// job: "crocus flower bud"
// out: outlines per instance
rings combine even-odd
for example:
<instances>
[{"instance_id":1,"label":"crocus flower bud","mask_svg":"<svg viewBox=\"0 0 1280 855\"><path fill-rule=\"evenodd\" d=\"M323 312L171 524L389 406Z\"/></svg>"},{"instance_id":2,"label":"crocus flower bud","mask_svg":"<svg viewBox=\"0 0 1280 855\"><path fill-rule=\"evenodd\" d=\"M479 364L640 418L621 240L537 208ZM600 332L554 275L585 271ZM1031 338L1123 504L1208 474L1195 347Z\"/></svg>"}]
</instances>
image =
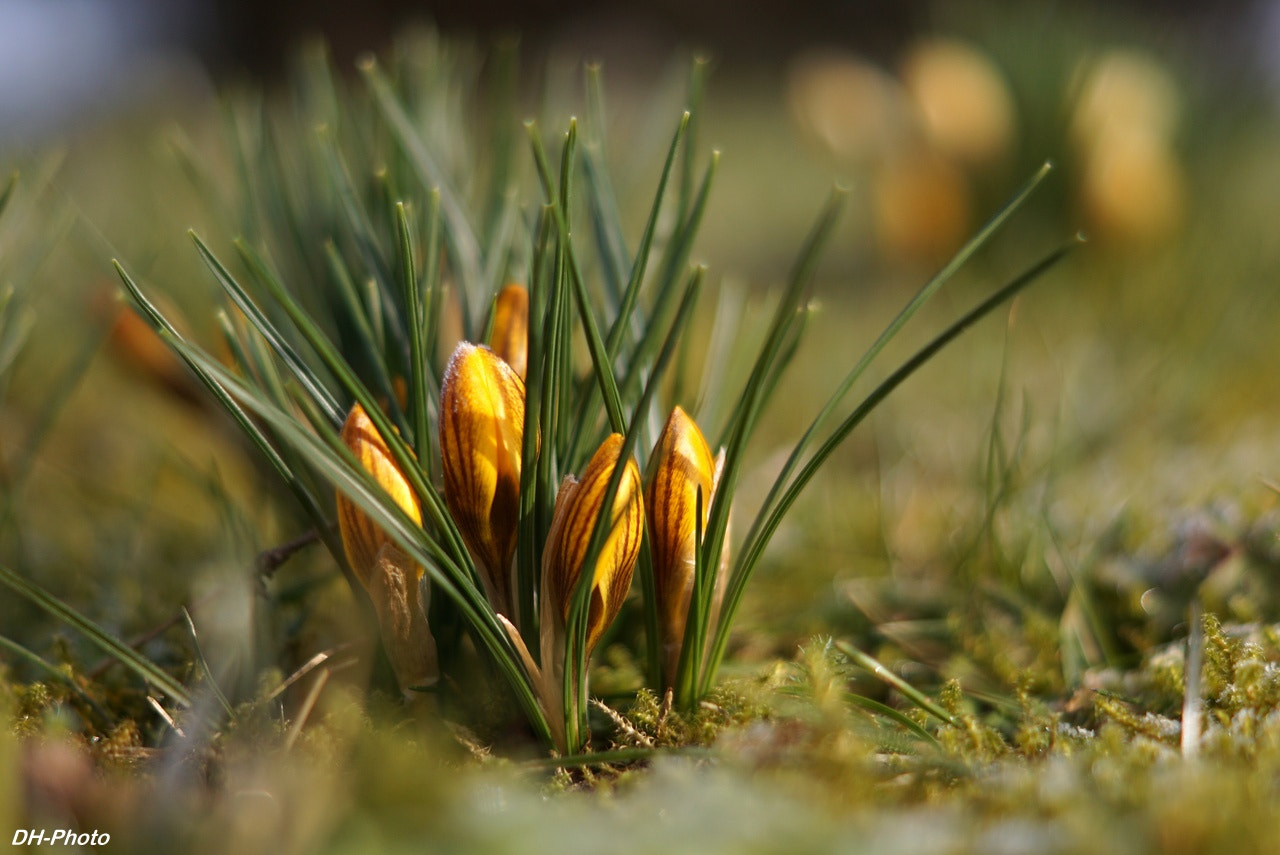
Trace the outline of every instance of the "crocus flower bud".
<instances>
[{"instance_id":1,"label":"crocus flower bud","mask_svg":"<svg viewBox=\"0 0 1280 855\"><path fill-rule=\"evenodd\" d=\"M507 363L523 381L526 377L527 363L529 311L529 296L525 288L517 284L508 284L499 294L494 305L494 313L489 345L493 352Z\"/></svg>"},{"instance_id":2,"label":"crocus flower bud","mask_svg":"<svg viewBox=\"0 0 1280 855\"><path fill-rule=\"evenodd\" d=\"M464 342L456 348L444 376L441 391L440 436L446 504L481 574L491 606L499 613L511 616L511 573L517 538L524 416L524 384L512 368L490 350Z\"/></svg>"},{"instance_id":3,"label":"crocus flower bud","mask_svg":"<svg viewBox=\"0 0 1280 855\"><path fill-rule=\"evenodd\" d=\"M664 669L668 685L673 685L680 656L694 580L697 497L701 492L702 526L706 523L717 480L717 465L698 426L678 405L673 410L655 447L651 481L645 493Z\"/></svg>"},{"instance_id":4,"label":"crocus flower bud","mask_svg":"<svg viewBox=\"0 0 1280 855\"><path fill-rule=\"evenodd\" d=\"M604 495L618 460L623 438L618 434L611 434L592 457L580 479L565 477L556 499L551 528L543 555L543 592L561 629L567 621L574 590L581 575L591 535L603 505ZM613 503L608 533L594 568L587 630L586 647L588 654L606 629L615 619L628 592L640 547L644 524L640 474L635 461L629 459Z\"/></svg>"},{"instance_id":5,"label":"crocus flower bud","mask_svg":"<svg viewBox=\"0 0 1280 855\"><path fill-rule=\"evenodd\" d=\"M376 611L387 654L402 690L432 685L438 678L436 646L428 626L420 593L420 581L424 571L354 502L340 491L337 496L337 516L345 553L354 575L369 595ZM341 433L342 440L360 464L411 519L420 524L421 514L417 498L382 437L358 402L352 407Z\"/></svg>"}]
</instances>

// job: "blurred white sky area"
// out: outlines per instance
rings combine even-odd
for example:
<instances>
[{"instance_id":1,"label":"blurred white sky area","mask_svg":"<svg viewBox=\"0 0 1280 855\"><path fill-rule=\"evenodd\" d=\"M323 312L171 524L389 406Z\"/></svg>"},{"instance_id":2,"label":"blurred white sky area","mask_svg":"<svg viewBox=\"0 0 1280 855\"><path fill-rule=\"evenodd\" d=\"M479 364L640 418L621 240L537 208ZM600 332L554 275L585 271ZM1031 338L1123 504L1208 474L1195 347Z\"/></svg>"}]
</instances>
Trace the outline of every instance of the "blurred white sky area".
<instances>
[{"instance_id":1,"label":"blurred white sky area","mask_svg":"<svg viewBox=\"0 0 1280 855\"><path fill-rule=\"evenodd\" d=\"M83 118L193 84L199 86L202 76L198 64L184 53L181 45L192 42L198 35L203 5L195 0L0 0L0 144L29 141Z\"/></svg>"}]
</instances>

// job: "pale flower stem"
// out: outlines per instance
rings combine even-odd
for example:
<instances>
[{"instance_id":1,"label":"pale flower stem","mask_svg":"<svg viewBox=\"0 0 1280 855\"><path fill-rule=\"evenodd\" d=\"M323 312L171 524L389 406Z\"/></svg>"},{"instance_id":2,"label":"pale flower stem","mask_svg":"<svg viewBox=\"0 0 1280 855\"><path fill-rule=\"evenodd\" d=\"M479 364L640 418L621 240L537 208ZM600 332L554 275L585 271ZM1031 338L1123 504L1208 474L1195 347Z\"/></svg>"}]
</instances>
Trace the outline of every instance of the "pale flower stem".
<instances>
[{"instance_id":1,"label":"pale flower stem","mask_svg":"<svg viewBox=\"0 0 1280 855\"><path fill-rule=\"evenodd\" d=\"M1198 751L1202 730L1202 715L1201 676L1204 649L1203 608L1197 596L1191 600L1189 612L1189 632L1184 663L1184 698L1181 733L1181 751L1185 759L1195 757Z\"/></svg>"}]
</instances>

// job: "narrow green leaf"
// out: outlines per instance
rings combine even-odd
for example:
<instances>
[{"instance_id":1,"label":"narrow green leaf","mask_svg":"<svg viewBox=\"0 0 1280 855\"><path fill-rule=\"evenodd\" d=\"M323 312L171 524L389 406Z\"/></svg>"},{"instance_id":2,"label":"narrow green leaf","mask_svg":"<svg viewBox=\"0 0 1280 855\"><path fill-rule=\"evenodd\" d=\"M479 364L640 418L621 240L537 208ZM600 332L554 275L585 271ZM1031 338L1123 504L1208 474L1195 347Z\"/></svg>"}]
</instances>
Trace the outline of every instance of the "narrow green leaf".
<instances>
[{"instance_id":1,"label":"narrow green leaf","mask_svg":"<svg viewBox=\"0 0 1280 855\"><path fill-rule=\"evenodd\" d=\"M824 425L855 383L861 378L869 366L905 325L972 256L993 237L996 231L1023 205L1053 168L1046 162L966 243L939 272L934 275L892 320L846 375L794 447L761 507L766 511L771 508L782 488L786 484L820 427ZM765 515L757 516L746 539L753 539L757 527Z\"/></svg>"},{"instance_id":2,"label":"narrow green leaf","mask_svg":"<svg viewBox=\"0 0 1280 855\"><path fill-rule=\"evenodd\" d=\"M109 634L94 622L38 585L23 577L4 565L0 565L0 581L20 596L49 613L64 624L85 636L88 640L182 707L191 707L191 699L186 690L179 682L145 657Z\"/></svg>"},{"instance_id":3,"label":"narrow green leaf","mask_svg":"<svg viewBox=\"0 0 1280 855\"><path fill-rule=\"evenodd\" d=\"M426 370L425 347L425 320L416 272L412 241L412 235L407 213L403 203L397 203L395 208L399 255L399 266L410 349L409 392L409 415L412 432L411 441L419 459L430 459L432 449L428 424L428 408L425 378Z\"/></svg>"},{"instance_id":4,"label":"narrow green leaf","mask_svg":"<svg viewBox=\"0 0 1280 855\"><path fill-rule=\"evenodd\" d=\"M178 355L262 454L293 494L339 564L349 584L354 588L357 584L343 557L344 551L340 542L333 533L318 501L305 482L299 478L276 450L268 437L212 376L179 349ZM167 335L170 341L183 341L179 332L145 296L120 263L113 260L113 264L119 277L143 316L157 332Z\"/></svg>"},{"instance_id":5,"label":"narrow green leaf","mask_svg":"<svg viewBox=\"0 0 1280 855\"><path fill-rule=\"evenodd\" d=\"M394 136L415 170L424 190L439 189L441 196L441 208L446 226L445 233L459 283L459 292L464 322L464 336L472 336L478 322L471 305L469 295L476 293L482 285L481 250L462 203L449 182L445 173L416 130L412 121L374 60L362 62L360 68L384 117L390 126Z\"/></svg>"},{"instance_id":6,"label":"narrow green leaf","mask_svg":"<svg viewBox=\"0 0 1280 855\"><path fill-rule=\"evenodd\" d=\"M234 717L234 712L232 706L218 684L201 647L194 622L185 605L181 611L186 623L196 654L197 660L212 691L228 719Z\"/></svg>"},{"instance_id":7,"label":"narrow green leaf","mask_svg":"<svg viewBox=\"0 0 1280 855\"><path fill-rule=\"evenodd\" d=\"M788 484L758 530L755 538L744 543L742 555L729 578L725 601L710 660L702 685L704 692L708 690L724 651L729 629L749 576L784 517L805 487L830 456L850 434L890 393L964 331L1036 280L1079 244L1080 240L1076 239L1052 252L966 313L905 362L869 394L841 423Z\"/></svg>"},{"instance_id":8,"label":"narrow green leaf","mask_svg":"<svg viewBox=\"0 0 1280 855\"><path fill-rule=\"evenodd\" d=\"M297 380L322 407L335 424L341 424L345 416L344 411L329 392L324 383L302 359L293 347L261 310L235 278L194 231L188 231L189 235L195 243L200 254L226 293L259 332L270 344ZM265 274L267 268L259 262L257 268Z\"/></svg>"},{"instance_id":9,"label":"narrow green leaf","mask_svg":"<svg viewBox=\"0 0 1280 855\"><path fill-rule=\"evenodd\" d=\"M869 671L879 679L888 684L923 710L948 725L958 728L959 722L949 713L872 657L844 641L835 641L836 648L853 662Z\"/></svg>"}]
</instances>

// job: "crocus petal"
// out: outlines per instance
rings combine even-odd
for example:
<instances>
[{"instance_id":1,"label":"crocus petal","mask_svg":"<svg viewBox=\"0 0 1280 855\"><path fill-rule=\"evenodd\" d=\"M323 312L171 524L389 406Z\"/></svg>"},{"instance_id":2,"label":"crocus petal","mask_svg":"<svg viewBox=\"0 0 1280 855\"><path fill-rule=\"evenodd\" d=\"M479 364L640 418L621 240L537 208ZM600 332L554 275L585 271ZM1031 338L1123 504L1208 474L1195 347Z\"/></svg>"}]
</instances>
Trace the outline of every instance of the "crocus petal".
<instances>
[{"instance_id":1,"label":"crocus petal","mask_svg":"<svg viewBox=\"0 0 1280 855\"><path fill-rule=\"evenodd\" d=\"M527 364L529 310L529 297L525 288L517 284L508 284L499 294L495 302L492 328L489 345L493 352L507 363L522 380L526 378Z\"/></svg>"},{"instance_id":2,"label":"crocus petal","mask_svg":"<svg viewBox=\"0 0 1280 855\"><path fill-rule=\"evenodd\" d=\"M715 487L716 463L698 426L678 405L673 410L655 447L653 473L645 495L664 663L668 683L673 683L680 654L694 581L697 496L701 493L702 523L705 527Z\"/></svg>"},{"instance_id":3,"label":"crocus petal","mask_svg":"<svg viewBox=\"0 0 1280 855\"><path fill-rule=\"evenodd\" d=\"M490 350L464 342L456 348L444 376L441 391L440 442L443 464L445 500L453 519L478 565L492 605L498 612L511 615L510 574L516 545L525 396L524 384L512 368Z\"/></svg>"},{"instance_id":4,"label":"crocus petal","mask_svg":"<svg viewBox=\"0 0 1280 855\"><path fill-rule=\"evenodd\" d=\"M350 411L341 433L342 441L353 453L360 464L411 519L420 524L421 514L417 498L385 442L361 405L357 402ZM337 516L344 548L353 573L365 588L369 588L371 569L376 563L383 546L392 542L384 531L372 521L364 511L343 493L337 493Z\"/></svg>"},{"instance_id":5,"label":"crocus petal","mask_svg":"<svg viewBox=\"0 0 1280 855\"><path fill-rule=\"evenodd\" d=\"M428 626L422 601L420 581L423 571L360 507L340 492L337 497L337 514L344 550L354 575L367 592L376 611L385 649L401 688L408 694L413 688L432 685L439 678L436 645ZM363 408L357 402L349 414L340 436L361 465L414 522L421 524L420 507L416 496L385 442Z\"/></svg>"},{"instance_id":6,"label":"crocus petal","mask_svg":"<svg viewBox=\"0 0 1280 855\"><path fill-rule=\"evenodd\" d=\"M580 479L566 478L557 497L552 524L543 555L544 594L548 596L560 623L567 621L574 590L581 574L592 532L602 508L605 493L618 460L623 438L613 433L601 446L589 462ZM644 525L640 474L635 461L629 459L613 503L610 529L594 569L586 642L588 654L617 615L628 592L639 551Z\"/></svg>"}]
</instances>

